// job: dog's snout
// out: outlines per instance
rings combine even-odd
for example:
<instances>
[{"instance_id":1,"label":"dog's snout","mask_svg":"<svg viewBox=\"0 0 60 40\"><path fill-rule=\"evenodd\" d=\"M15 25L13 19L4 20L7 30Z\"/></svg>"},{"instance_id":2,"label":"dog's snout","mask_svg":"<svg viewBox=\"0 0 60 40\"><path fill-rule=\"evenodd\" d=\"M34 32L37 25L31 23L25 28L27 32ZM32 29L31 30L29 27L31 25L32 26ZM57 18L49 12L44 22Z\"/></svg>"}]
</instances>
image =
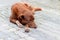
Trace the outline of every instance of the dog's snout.
<instances>
[{"instance_id":1,"label":"dog's snout","mask_svg":"<svg viewBox=\"0 0 60 40\"><path fill-rule=\"evenodd\" d=\"M36 29L38 27L35 26L34 28Z\"/></svg>"}]
</instances>

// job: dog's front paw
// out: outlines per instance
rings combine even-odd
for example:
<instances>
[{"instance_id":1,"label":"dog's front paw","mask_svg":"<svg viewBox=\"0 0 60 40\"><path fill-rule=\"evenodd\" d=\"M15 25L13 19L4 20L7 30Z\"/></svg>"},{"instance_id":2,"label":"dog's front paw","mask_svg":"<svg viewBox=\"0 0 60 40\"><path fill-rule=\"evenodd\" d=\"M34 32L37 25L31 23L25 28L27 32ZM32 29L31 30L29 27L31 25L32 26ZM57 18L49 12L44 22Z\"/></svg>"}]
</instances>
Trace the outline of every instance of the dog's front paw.
<instances>
[{"instance_id":1,"label":"dog's front paw","mask_svg":"<svg viewBox=\"0 0 60 40\"><path fill-rule=\"evenodd\" d=\"M25 29L25 32L29 33L27 32L31 31L29 29Z\"/></svg>"},{"instance_id":2,"label":"dog's front paw","mask_svg":"<svg viewBox=\"0 0 60 40\"><path fill-rule=\"evenodd\" d=\"M18 27L23 28L23 25L19 24L18 23Z\"/></svg>"}]
</instances>

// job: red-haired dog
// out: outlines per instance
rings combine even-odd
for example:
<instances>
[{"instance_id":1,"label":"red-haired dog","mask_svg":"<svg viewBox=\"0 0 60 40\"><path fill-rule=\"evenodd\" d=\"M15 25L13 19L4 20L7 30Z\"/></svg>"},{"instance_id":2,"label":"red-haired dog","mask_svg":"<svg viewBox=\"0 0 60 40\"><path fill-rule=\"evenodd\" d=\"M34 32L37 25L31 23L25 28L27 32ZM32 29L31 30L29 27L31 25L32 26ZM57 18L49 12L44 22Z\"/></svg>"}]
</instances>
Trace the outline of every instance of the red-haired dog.
<instances>
[{"instance_id":1,"label":"red-haired dog","mask_svg":"<svg viewBox=\"0 0 60 40\"><path fill-rule=\"evenodd\" d=\"M13 5L11 9L12 13L10 17L10 22L17 24L20 28L21 24L25 26L26 29L24 30L27 32L29 32L29 29L27 28L37 28L35 23L34 20L34 12L37 11L41 11L43 9L39 8L34 8L29 5L30 4L24 3L17 3Z\"/></svg>"}]
</instances>

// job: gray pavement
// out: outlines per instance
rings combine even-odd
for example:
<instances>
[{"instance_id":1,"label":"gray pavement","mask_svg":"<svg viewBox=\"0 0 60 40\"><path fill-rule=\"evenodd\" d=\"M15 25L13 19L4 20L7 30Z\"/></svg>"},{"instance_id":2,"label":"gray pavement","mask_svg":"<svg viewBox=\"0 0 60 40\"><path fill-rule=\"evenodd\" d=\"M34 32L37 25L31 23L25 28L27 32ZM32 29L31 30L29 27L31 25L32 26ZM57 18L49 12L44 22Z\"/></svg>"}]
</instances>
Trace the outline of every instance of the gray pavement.
<instances>
[{"instance_id":1,"label":"gray pavement","mask_svg":"<svg viewBox=\"0 0 60 40\"><path fill-rule=\"evenodd\" d=\"M11 1L12 0L7 1L9 0L3 1L5 0L0 0L0 40L60 40L60 0L17 0L19 1L15 0L13 0ZM15 3L16 2L20 2L18 1L23 2L27 2L33 6L36 7L40 7L44 10L37 12L35 12L35 21L37 25L38 28L36 29L30 29L32 30L28 33L25 33L24 30L24 28L22 28L16 27L18 26L9 22L9 18L11 13L11 5Z\"/></svg>"}]
</instances>

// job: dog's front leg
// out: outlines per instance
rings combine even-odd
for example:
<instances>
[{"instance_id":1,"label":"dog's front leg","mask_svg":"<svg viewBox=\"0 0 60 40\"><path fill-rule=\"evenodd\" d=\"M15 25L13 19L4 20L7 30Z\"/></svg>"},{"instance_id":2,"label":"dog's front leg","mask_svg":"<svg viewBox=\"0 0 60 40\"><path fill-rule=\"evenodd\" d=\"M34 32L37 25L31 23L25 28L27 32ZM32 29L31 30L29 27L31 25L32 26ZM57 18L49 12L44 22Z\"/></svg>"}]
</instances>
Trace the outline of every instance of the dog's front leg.
<instances>
[{"instance_id":1,"label":"dog's front leg","mask_svg":"<svg viewBox=\"0 0 60 40\"><path fill-rule=\"evenodd\" d=\"M28 25L25 25L25 32L29 32L30 30Z\"/></svg>"},{"instance_id":2,"label":"dog's front leg","mask_svg":"<svg viewBox=\"0 0 60 40\"><path fill-rule=\"evenodd\" d=\"M18 26L18 27L22 28L23 26L17 19L16 23Z\"/></svg>"},{"instance_id":3,"label":"dog's front leg","mask_svg":"<svg viewBox=\"0 0 60 40\"><path fill-rule=\"evenodd\" d=\"M18 25L18 27L22 27L22 24L16 19L12 17L10 17L10 22L11 22Z\"/></svg>"}]
</instances>

